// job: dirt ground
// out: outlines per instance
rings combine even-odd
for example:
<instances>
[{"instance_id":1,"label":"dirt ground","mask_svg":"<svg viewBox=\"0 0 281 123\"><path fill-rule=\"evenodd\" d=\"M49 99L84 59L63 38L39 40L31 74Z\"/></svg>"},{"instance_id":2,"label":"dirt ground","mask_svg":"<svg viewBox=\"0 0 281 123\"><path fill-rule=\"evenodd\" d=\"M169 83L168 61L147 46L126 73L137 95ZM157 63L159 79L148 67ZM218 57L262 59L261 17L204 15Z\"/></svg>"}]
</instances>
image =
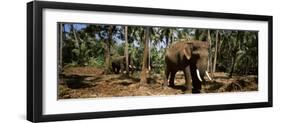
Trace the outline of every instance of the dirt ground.
<instances>
[{"instance_id":1,"label":"dirt ground","mask_svg":"<svg viewBox=\"0 0 281 123\"><path fill-rule=\"evenodd\" d=\"M58 99L81 98L88 98L109 97L132 96L138 96L161 95L167 95L186 94L190 93L191 95L191 90L185 90L183 86L185 82L184 77L182 72L178 72L176 76L175 83L177 88L173 88L165 86L163 86L163 76L155 74L152 76L150 76L149 83L142 86L139 82L140 80L137 73L128 77L121 74L104 74L103 70L91 67L72 67L64 70L64 72L60 76L58 87ZM202 93L208 93L231 92L256 91L258 90L258 79L256 75L240 76L234 76L230 79L227 74L222 72L217 72L212 74L211 76L213 80L202 83Z\"/></svg>"}]
</instances>

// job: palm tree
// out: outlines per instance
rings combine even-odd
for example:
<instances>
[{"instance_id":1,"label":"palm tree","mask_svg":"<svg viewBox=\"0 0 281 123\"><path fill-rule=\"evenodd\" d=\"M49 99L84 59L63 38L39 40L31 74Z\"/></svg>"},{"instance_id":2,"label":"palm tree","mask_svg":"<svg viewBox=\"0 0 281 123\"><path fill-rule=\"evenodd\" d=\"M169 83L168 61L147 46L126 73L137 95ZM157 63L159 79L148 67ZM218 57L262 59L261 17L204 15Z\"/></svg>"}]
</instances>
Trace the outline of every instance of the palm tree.
<instances>
[{"instance_id":1,"label":"palm tree","mask_svg":"<svg viewBox=\"0 0 281 123\"><path fill-rule=\"evenodd\" d=\"M92 30L92 35L96 36L95 35L97 34L99 38L100 41L102 41L104 52L104 58L106 70L106 74L107 73L110 71L111 57L111 49L113 44L114 44L113 40L113 36L117 34L115 33L122 31L116 27L118 26L108 25L98 25L100 26L93 25L92 27L86 29L90 31Z\"/></svg>"},{"instance_id":2,"label":"palm tree","mask_svg":"<svg viewBox=\"0 0 281 123\"><path fill-rule=\"evenodd\" d=\"M112 42L112 38L113 26L111 25L107 27L109 28L107 29L108 33L108 37L106 41L105 50L105 57L106 69L108 73L110 70L110 61L111 63L110 59L111 49Z\"/></svg>"},{"instance_id":3,"label":"palm tree","mask_svg":"<svg viewBox=\"0 0 281 123\"><path fill-rule=\"evenodd\" d=\"M232 44L233 49L232 47L231 52L232 60L231 64L231 68L229 77L232 77L235 67L235 63L236 65L238 55L240 55L244 52L241 50L241 41L244 39L242 39L244 35L244 33L240 31L236 31L234 40L232 42L233 46Z\"/></svg>"},{"instance_id":4,"label":"palm tree","mask_svg":"<svg viewBox=\"0 0 281 123\"><path fill-rule=\"evenodd\" d=\"M179 39L183 39L190 40L195 39L196 41L194 34L192 33L196 30L195 29L183 28L177 28L176 30L175 28L176 37L175 38L179 40Z\"/></svg>"},{"instance_id":5,"label":"palm tree","mask_svg":"<svg viewBox=\"0 0 281 123\"><path fill-rule=\"evenodd\" d=\"M174 40L174 29L172 28L161 28L161 30L159 30L161 34L160 37L160 38L165 40L166 44L166 46L167 46L173 42Z\"/></svg>"},{"instance_id":6,"label":"palm tree","mask_svg":"<svg viewBox=\"0 0 281 123\"><path fill-rule=\"evenodd\" d=\"M219 35L219 30L216 30L216 36L215 49L214 59L213 66L213 71L211 72L215 72L216 70L217 56L218 49Z\"/></svg>"},{"instance_id":7,"label":"palm tree","mask_svg":"<svg viewBox=\"0 0 281 123\"><path fill-rule=\"evenodd\" d=\"M131 57L133 62L136 67L140 68L141 66L141 62L140 62L143 55L143 48L144 42L143 44L144 32L144 28L139 26L128 26L128 30L127 28L128 34L127 32L128 36L127 35L128 39L128 44L130 44L130 57ZM134 47L136 48L131 48ZM136 46L138 47L135 47Z\"/></svg>"},{"instance_id":8,"label":"palm tree","mask_svg":"<svg viewBox=\"0 0 281 123\"><path fill-rule=\"evenodd\" d=\"M258 66L257 61L258 61L257 52L258 54L257 45L257 32L253 32L245 31L243 35L243 37L241 37L241 47L239 52L238 53L236 67L242 68L236 72L241 73L245 75L249 74L257 74L257 70Z\"/></svg>"},{"instance_id":9,"label":"palm tree","mask_svg":"<svg viewBox=\"0 0 281 123\"><path fill-rule=\"evenodd\" d=\"M128 27L127 26L123 27L126 29L124 29L125 41L125 48L124 53L126 57L126 74L129 75L129 61L128 48Z\"/></svg>"},{"instance_id":10,"label":"palm tree","mask_svg":"<svg viewBox=\"0 0 281 123\"><path fill-rule=\"evenodd\" d=\"M60 34L60 39L58 44L59 48L59 52L58 59L59 57L58 61L59 59L59 64L58 71L61 72L63 71L63 58L62 54L63 48L63 44L64 30L64 24L62 23L57 24L59 25L59 29L60 33L59 36Z\"/></svg>"},{"instance_id":11,"label":"palm tree","mask_svg":"<svg viewBox=\"0 0 281 123\"><path fill-rule=\"evenodd\" d=\"M195 32L195 40L206 41L206 40L208 37L209 35L210 37L209 32L211 30L201 29L196 29Z\"/></svg>"},{"instance_id":12,"label":"palm tree","mask_svg":"<svg viewBox=\"0 0 281 123\"><path fill-rule=\"evenodd\" d=\"M211 48L212 45L211 34L210 30L207 30L207 35L208 33L207 39L209 43L209 53L208 64L207 71L211 71L209 72L213 73L212 64L212 46ZM202 33L199 37L203 37L201 35L203 35ZM199 40L202 40L202 38L199 38ZM204 33L204 31L201 32ZM197 32L198 34L198 31Z\"/></svg>"},{"instance_id":13,"label":"palm tree","mask_svg":"<svg viewBox=\"0 0 281 123\"><path fill-rule=\"evenodd\" d=\"M147 83L148 73L148 62L147 64L148 60L147 61L148 57L148 53L149 45L148 46L149 40L149 27L146 27L145 29L145 33L144 40L145 38L144 43L144 50L142 64L143 62L142 67L142 69L140 78L141 78L140 82L141 84L145 84Z\"/></svg>"}]
</instances>

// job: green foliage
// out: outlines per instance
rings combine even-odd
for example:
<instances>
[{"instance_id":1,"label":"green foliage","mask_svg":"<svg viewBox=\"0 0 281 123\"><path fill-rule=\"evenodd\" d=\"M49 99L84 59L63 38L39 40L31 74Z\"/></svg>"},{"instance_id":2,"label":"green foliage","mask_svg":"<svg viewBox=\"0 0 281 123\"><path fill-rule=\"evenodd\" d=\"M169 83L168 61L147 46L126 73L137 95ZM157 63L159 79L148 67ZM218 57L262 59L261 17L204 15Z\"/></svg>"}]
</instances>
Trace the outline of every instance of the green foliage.
<instances>
[{"instance_id":1,"label":"green foliage","mask_svg":"<svg viewBox=\"0 0 281 123\"><path fill-rule=\"evenodd\" d=\"M165 62L164 59L164 54L163 56L164 52L164 49L159 49L159 51L156 47L152 47L154 48L151 48L151 58L150 56L151 60L151 63L152 69L154 72L159 74L159 72L160 74L162 70L163 72L165 67L164 66Z\"/></svg>"},{"instance_id":2,"label":"green foliage","mask_svg":"<svg viewBox=\"0 0 281 123\"><path fill-rule=\"evenodd\" d=\"M90 66L98 68L104 68L105 67L104 63L104 59L103 56L101 56L94 58L95 57L91 57L89 60L89 66Z\"/></svg>"},{"instance_id":3,"label":"green foliage","mask_svg":"<svg viewBox=\"0 0 281 123\"><path fill-rule=\"evenodd\" d=\"M93 59L99 58L99 59L104 56L103 55L104 49L100 47L104 46L102 41L98 41L88 33L83 30L80 30L76 32L76 31L72 26L72 31L65 33L66 37L68 37L64 43L63 48L63 58L64 64L70 64L76 66L83 66L92 65L93 63ZM75 38L74 32L75 33L77 37ZM100 63L101 61L97 62Z\"/></svg>"}]
</instances>

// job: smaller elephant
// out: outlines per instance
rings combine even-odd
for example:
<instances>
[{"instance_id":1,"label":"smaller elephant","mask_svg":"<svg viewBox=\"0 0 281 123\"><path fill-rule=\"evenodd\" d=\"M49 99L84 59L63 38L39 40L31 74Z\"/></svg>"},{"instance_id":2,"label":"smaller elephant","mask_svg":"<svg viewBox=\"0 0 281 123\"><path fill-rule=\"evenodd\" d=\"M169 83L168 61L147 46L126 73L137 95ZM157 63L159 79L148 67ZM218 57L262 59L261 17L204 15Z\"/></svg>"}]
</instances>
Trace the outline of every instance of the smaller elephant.
<instances>
[{"instance_id":1,"label":"smaller elephant","mask_svg":"<svg viewBox=\"0 0 281 123\"><path fill-rule=\"evenodd\" d=\"M117 56L119 57L114 57L112 60L112 70L115 74L119 74L119 72L124 73L122 72L126 71L126 57L124 56ZM129 64L128 68L129 66L129 72L130 70L133 75L133 73L136 68L135 66L131 64L132 62L132 61L130 57L130 54L129 57Z\"/></svg>"}]
</instances>

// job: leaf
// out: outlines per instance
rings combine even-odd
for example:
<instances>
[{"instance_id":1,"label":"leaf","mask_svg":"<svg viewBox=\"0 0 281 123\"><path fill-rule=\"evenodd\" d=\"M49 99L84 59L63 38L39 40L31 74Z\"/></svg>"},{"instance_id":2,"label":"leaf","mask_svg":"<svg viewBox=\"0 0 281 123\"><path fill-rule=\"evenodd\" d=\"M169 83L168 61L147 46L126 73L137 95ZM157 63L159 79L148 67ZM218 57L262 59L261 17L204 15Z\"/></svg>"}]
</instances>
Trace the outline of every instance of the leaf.
<instances>
[{"instance_id":1,"label":"leaf","mask_svg":"<svg viewBox=\"0 0 281 123\"><path fill-rule=\"evenodd\" d=\"M78 56L80 53L79 49L73 49L72 52L76 55Z\"/></svg>"},{"instance_id":2,"label":"leaf","mask_svg":"<svg viewBox=\"0 0 281 123\"><path fill-rule=\"evenodd\" d=\"M85 43L83 43L85 42L81 43L80 48L82 51L86 50L86 48L87 48Z\"/></svg>"}]
</instances>

